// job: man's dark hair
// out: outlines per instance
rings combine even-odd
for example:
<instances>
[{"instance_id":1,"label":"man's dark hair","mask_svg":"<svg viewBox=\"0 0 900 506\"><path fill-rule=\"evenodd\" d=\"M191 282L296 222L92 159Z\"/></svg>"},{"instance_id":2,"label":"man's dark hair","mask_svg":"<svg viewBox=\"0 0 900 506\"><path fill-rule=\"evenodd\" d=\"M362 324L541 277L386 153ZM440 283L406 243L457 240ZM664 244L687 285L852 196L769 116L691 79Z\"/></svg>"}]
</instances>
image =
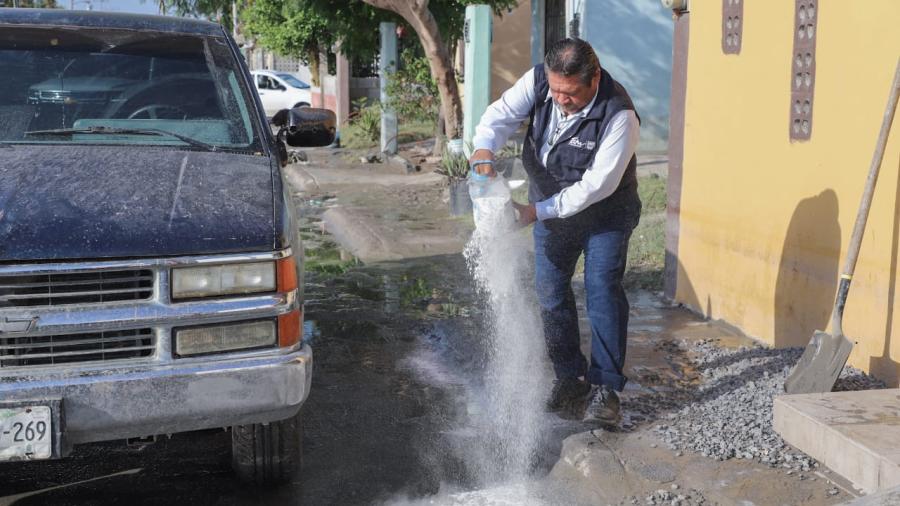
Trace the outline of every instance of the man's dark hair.
<instances>
[{"instance_id":1,"label":"man's dark hair","mask_svg":"<svg viewBox=\"0 0 900 506\"><path fill-rule=\"evenodd\" d=\"M545 70L568 77L573 76L578 76L582 84L589 85L600 68L598 57L590 44L580 38L566 38L553 43L547 52L544 60Z\"/></svg>"}]
</instances>

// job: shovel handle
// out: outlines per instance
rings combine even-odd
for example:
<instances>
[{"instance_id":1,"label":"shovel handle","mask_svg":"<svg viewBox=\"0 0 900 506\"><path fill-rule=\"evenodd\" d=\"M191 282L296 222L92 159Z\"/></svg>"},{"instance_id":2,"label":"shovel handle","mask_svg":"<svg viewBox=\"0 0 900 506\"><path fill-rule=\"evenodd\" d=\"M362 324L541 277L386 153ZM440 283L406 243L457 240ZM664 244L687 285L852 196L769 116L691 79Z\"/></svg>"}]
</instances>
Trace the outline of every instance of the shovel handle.
<instances>
[{"instance_id":1,"label":"shovel handle","mask_svg":"<svg viewBox=\"0 0 900 506\"><path fill-rule=\"evenodd\" d=\"M842 318L847 297L858 257L875 188L896 108L900 94L900 59L898 59L894 77L877 142L870 166L869 171L857 216L852 233L835 303L832 319L832 332L836 335L843 335L842 326Z\"/></svg>"}]
</instances>

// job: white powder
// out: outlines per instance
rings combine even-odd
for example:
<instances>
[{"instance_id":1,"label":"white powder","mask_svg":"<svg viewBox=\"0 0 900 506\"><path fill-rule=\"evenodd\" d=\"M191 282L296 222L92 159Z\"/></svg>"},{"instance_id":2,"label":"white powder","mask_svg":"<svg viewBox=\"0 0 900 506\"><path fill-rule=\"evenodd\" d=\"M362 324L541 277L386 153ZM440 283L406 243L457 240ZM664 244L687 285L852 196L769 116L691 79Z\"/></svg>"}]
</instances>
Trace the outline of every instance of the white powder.
<instances>
[{"instance_id":1,"label":"white powder","mask_svg":"<svg viewBox=\"0 0 900 506\"><path fill-rule=\"evenodd\" d=\"M498 197L482 197L472 199L473 203L473 216L477 233L484 235L494 236L506 233L513 230L515 226L515 214L509 196L500 196Z\"/></svg>"},{"instance_id":2,"label":"white powder","mask_svg":"<svg viewBox=\"0 0 900 506\"><path fill-rule=\"evenodd\" d=\"M473 425L479 428L484 444L466 459L469 467L487 483L507 483L511 480L527 479L542 437L545 398L551 380L540 319L531 281L532 257L527 245L528 237L517 231L514 213L509 196L474 198L476 229L464 253L477 286L487 298L489 334L484 337L488 358L484 387L482 409L469 414Z\"/></svg>"}]
</instances>

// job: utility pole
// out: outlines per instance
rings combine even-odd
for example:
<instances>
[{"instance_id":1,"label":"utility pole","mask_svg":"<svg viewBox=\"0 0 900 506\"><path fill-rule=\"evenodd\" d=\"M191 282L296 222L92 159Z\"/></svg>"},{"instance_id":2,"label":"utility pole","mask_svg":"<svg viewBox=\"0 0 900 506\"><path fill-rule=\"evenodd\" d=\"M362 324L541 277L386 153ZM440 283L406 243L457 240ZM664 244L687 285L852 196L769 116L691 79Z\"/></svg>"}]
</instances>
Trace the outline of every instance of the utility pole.
<instances>
[{"instance_id":1,"label":"utility pole","mask_svg":"<svg viewBox=\"0 0 900 506\"><path fill-rule=\"evenodd\" d=\"M395 23L387 22L381 22L380 27L381 50L379 64L380 98L382 106L381 125L381 151L390 154L397 154L397 144L398 128L396 112L388 106L389 100L387 93L387 84L392 74L397 71L398 49L398 43Z\"/></svg>"},{"instance_id":2,"label":"utility pole","mask_svg":"<svg viewBox=\"0 0 900 506\"><path fill-rule=\"evenodd\" d=\"M471 154L468 148L471 144L474 134L474 130L490 102L491 78L491 59L492 23L493 13L488 5L470 5L466 7L464 31L465 50L464 113L463 137L467 155Z\"/></svg>"}]
</instances>

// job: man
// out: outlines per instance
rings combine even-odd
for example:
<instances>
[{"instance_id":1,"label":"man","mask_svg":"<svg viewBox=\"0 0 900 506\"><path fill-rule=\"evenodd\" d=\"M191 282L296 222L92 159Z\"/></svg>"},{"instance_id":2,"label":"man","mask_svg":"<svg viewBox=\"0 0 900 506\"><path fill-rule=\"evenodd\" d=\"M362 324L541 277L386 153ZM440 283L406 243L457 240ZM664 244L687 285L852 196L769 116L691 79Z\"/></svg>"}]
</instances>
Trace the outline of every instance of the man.
<instances>
[{"instance_id":1,"label":"man","mask_svg":"<svg viewBox=\"0 0 900 506\"><path fill-rule=\"evenodd\" d=\"M550 46L543 64L534 67L485 112L476 130L472 160L490 160L525 119L530 119L521 158L530 180L528 205L516 204L522 226L534 222L536 288L547 346L556 378L547 408L559 412L575 410L590 395L583 420L614 426L620 419L618 394L627 382L623 374L629 306L622 284L629 238L639 219L641 205L637 192L635 151L639 135L639 118L625 89L602 68L592 47L581 39L564 39ZM580 254L585 253L584 272L587 311L592 333L590 363L581 352L576 305L570 282Z\"/></svg>"}]
</instances>

